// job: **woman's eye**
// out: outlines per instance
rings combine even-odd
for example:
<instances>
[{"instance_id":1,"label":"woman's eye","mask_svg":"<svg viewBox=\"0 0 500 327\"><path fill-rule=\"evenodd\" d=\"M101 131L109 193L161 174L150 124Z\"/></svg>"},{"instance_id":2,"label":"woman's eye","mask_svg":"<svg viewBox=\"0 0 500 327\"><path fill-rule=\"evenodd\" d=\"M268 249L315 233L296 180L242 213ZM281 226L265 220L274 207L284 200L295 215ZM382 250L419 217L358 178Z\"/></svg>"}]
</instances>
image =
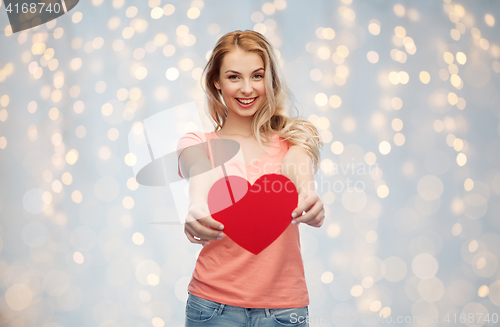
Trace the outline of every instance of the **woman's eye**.
<instances>
[{"instance_id":1,"label":"woman's eye","mask_svg":"<svg viewBox=\"0 0 500 327\"><path fill-rule=\"evenodd\" d=\"M232 79L233 80L238 78L238 76L236 75L232 75L228 76L228 79ZM254 78L261 79L259 78L263 78L263 75L261 74L258 74L254 75Z\"/></svg>"}]
</instances>

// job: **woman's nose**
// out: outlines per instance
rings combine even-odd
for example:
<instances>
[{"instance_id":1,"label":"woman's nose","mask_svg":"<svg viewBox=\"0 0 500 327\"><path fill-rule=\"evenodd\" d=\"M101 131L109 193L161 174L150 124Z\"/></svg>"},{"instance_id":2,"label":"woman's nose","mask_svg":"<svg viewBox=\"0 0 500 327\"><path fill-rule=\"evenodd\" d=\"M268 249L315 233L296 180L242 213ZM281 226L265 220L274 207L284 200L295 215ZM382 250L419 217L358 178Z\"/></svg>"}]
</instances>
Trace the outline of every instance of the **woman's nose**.
<instances>
[{"instance_id":1,"label":"woman's nose","mask_svg":"<svg viewBox=\"0 0 500 327\"><path fill-rule=\"evenodd\" d=\"M241 89L241 92L247 94L252 93L253 89L252 84L251 86L251 82L247 81L245 81L245 83L244 81Z\"/></svg>"}]
</instances>

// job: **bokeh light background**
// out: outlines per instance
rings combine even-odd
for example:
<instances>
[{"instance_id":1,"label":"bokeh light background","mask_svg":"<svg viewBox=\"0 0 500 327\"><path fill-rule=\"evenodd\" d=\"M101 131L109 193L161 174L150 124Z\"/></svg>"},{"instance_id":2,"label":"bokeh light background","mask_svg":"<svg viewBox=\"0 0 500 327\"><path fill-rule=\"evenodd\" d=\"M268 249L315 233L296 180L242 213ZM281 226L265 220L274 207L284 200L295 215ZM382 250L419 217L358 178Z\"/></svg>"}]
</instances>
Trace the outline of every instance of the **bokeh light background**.
<instances>
[{"instance_id":1,"label":"bokeh light background","mask_svg":"<svg viewBox=\"0 0 500 327\"><path fill-rule=\"evenodd\" d=\"M359 1L166 1L82 0L70 13L39 27L12 35L3 3L0 7L0 284L0 326L156 326L183 326L188 284L201 246L189 243L178 221L169 188L138 185L132 173L133 156L128 155L127 135L132 128L154 113L195 100L202 113L206 104L198 82L211 50L220 36L235 29L253 29L266 35L275 47L285 79L297 98L301 114L317 125L325 144L316 181L328 215L320 230L301 224L302 250L310 296L311 326L383 326L370 318L381 316L404 317L400 326L425 326L406 317L440 315L437 326L460 325L461 314L467 326L493 325L500 311L500 273L497 265L500 254L500 35L499 31L500 1ZM359 321L337 324L334 319L353 313L366 315ZM355 192L345 182L357 182ZM179 112L179 121L190 120ZM491 322L483 323L487 313Z\"/></svg>"}]
</instances>

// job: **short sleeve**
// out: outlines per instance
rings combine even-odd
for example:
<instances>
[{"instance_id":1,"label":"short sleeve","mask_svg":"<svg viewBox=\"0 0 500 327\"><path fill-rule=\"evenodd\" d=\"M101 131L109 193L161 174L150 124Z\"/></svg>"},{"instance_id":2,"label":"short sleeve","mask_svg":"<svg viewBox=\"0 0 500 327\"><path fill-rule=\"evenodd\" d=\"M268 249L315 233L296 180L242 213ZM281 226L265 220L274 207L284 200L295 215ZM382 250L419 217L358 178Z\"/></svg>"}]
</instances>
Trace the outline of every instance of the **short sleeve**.
<instances>
[{"instance_id":1,"label":"short sleeve","mask_svg":"<svg viewBox=\"0 0 500 327\"><path fill-rule=\"evenodd\" d=\"M208 150L206 147L206 142L207 140L204 133L200 132L188 132L180 139L177 145L178 170L178 173L181 178L185 178L181 174L179 161L182 151L189 147L194 146L200 147L202 149L206 152L208 158Z\"/></svg>"}]
</instances>

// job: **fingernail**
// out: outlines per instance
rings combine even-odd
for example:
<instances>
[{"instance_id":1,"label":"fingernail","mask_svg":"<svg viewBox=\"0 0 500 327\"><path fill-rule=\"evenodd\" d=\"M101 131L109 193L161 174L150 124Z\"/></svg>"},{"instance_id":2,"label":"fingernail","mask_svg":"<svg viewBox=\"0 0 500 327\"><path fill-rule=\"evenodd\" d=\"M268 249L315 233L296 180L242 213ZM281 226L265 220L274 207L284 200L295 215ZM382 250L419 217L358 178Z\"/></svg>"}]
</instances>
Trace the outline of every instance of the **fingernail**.
<instances>
[{"instance_id":1,"label":"fingernail","mask_svg":"<svg viewBox=\"0 0 500 327\"><path fill-rule=\"evenodd\" d=\"M222 238L222 236L218 236L217 239L217 240L221 240Z\"/></svg>"},{"instance_id":2,"label":"fingernail","mask_svg":"<svg viewBox=\"0 0 500 327\"><path fill-rule=\"evenodd\" d=\"M206 245L210 243L207 241L204 242L205 246Z\"/></svg>"},{"instance_id":3,"label":"fingernail","mask_svg":"<svg viewBox=\"0 0 500 327\"><path fill-rule=\"evenodd\" d=\"M296 225L297 222L294 220L293 219L291 223L293 224L291 225Z\"/></svg>"},{"instance_id":4,"label":"fingernail","mask_svg":"<svg viewBox=\"0 0 500 327\"><path fill-rule=\"evenodd\" d=\"M297 217L297 213L293 212L292 214L292 218L296 218Z\"/></svg>"},{"instance_id":5,"label":"fingernail","mask_svg":"<svg viewBox=\"0 0 500 327\"><path fill-rule=\"evenodd\" d=\"M224 225L220 225L219 228L221 231L224 227Z\"/></svg>"},{"instance_id":6,"label":"fingernail","mask_svg":"<svg viewBox=\"0 0 500 327\"><path fill-rule=\"evenodd\" d=\"M224 234L222 233L221 233L218 235L218 239L221 239L222 238Z\"/></svg>"}]
</instances>

